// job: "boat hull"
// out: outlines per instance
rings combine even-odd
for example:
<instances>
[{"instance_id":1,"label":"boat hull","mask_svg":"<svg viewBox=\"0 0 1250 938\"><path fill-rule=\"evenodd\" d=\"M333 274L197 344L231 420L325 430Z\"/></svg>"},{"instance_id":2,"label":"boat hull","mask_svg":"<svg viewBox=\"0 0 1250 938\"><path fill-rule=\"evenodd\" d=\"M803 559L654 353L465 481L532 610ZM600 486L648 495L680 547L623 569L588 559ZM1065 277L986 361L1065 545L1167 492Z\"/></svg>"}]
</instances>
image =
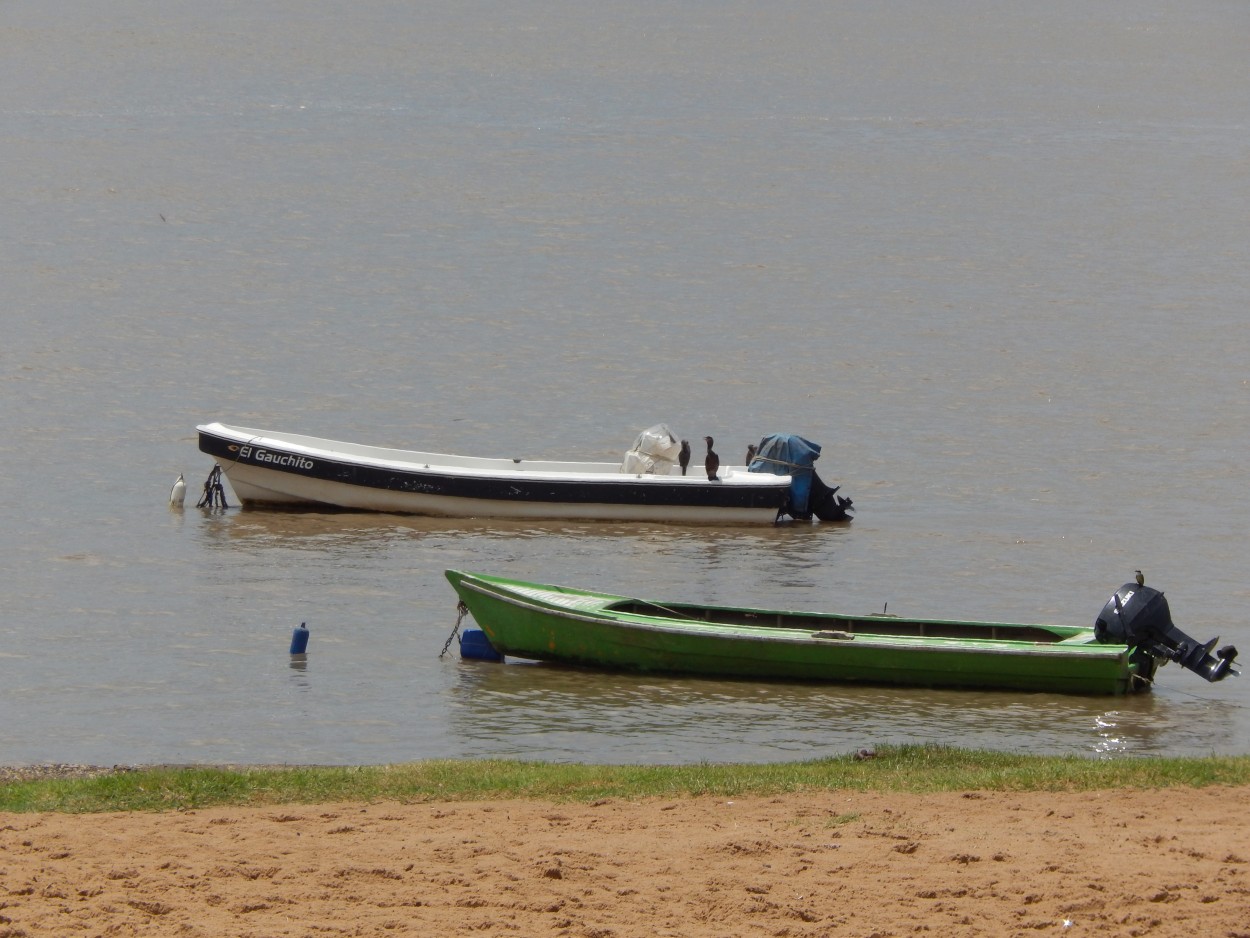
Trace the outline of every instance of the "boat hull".
<instances>
[{"instance_id":1,"label":"boat hull","mask_svg":"<svg viewBox=\"0 0 1250 938\"><path fill-rule=\"evenodd\" d=\"M441 516L730 524L774 523L788 496L789 478L730 470L716 483L695 477L622 473L615 464L474 458L365 446L305 436L211 424L198 427L200 449L218 460L237 497L246 506L329 506L342 509Z\"/></svg>"},{"instance_id":2,"label":"boat hull","mask_svg":"<svg viewBox=\"0 0 1250 938\"><path fill-rule=\"evenodd\" d=\"M1060 626L1022 626L911 620L700 607L700 611L725 622L696 622L683 619L690 607L681 607L680 615L646 615L620 610L652 605L625 598L450 571L447 578L497 651L505 655L607 669L761 679L1109 695L1125 694L1149 687L1148 675L1140 675L1127 647L1097 644L1091 629ZM797 624L785 627L741 623L768 621L793 616ZM958 638L980 630L998 638Z\"/></svg>"}]
</instances>

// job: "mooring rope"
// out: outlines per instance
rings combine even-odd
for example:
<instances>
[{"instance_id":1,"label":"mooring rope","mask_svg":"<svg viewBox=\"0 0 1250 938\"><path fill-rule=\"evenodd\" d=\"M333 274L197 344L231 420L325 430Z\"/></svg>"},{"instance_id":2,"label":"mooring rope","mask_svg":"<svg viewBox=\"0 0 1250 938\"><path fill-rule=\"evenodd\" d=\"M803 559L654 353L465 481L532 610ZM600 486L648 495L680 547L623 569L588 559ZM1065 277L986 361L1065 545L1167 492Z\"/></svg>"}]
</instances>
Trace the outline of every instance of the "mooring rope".
<instances>
[{"instance_id":1,"label":"mooring rope","mask_svg":"<svg viewBox=\"0 0 1250 938\"><path fill-rule=\"evenodd\" d=\"M811 467L782 460L771 457L756 455L752 461L752 464L757 461L770 463L791 469L800 470L810 469Z\"/></svg>"},{"instance_id":2,"label":"mooring rope","mask_svg":"<svg viewBox=\"0 0 1250 938\"><path fill-rule=\"evenodd\" d=\"M453 641L457 637L462 622L464 618L470 611L463 601L458 601L457 608L458 616L452 631L447 640L438 658L444 657L447 653Z\"/></svg>"},{"instance_id":3,"label":"mooring rope","mask_svg":"<svg viewBox=\"0 0 1250 938\"><path fill-rule=\"evenodd\" d=\"M645 600L632 600L640 606L647 606L659 610L668 614L675 618L689 619L695 621L704 621L703 619L692 614L668 607L656 602Z\"/></svg>"}]
</instances>

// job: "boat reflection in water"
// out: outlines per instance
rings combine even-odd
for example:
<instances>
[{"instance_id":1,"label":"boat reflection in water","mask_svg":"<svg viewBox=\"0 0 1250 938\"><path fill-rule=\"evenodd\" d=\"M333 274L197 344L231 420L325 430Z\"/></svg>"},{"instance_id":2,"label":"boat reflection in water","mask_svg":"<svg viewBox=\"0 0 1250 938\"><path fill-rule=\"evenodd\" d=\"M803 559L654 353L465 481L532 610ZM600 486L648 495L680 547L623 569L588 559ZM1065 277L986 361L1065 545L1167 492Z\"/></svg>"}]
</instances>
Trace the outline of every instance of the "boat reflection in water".
<instances>
[{"instance_id":1,"label":"boat reflection in water","mask_svg":"<svg viewBox=\"0 0 1250 938\"><path fill-rule=\"evenodd\" d=\"M1175 710L1178 701L1161 693L1118 698L1116 710L1109 712L1103 699L1056 694L889 688L848 685L815 685L593 672L541 663L496 664L459 660L449 716L451 729L469 748L508 757L557 761L586 761L585 752L607 753L594 760L616 764L803 760L846 754L871 745L937 744L1038 754L1143 755L1178 752L1177 727L1188 719ZM1210 747L1193 738L1192 755L1206 754ZM1203 706L1180 696L1180 708ZM1114 745L1108 738L1110 720L1115 720Z\"/></svg>"},{"instance_id":2,"label":"boat reflection in water","mask_svg":"<svg viewBox=\"0 0 1250 938\"><path fill-rule=\"evenodd\" d=\"M1201 697L1171 688L1160 687L1152 694L1117 701L1118 706L1095 716L1093 725L1097 740L1093 748L1096 753L1108 755L1171 755L1208 756L1216 749L1216 741L1207 733L1219 733L1221 727L1230 727L1243 717L1243 708L1228 700ZM1203 727L1205 732L1195 733L1194 727Z\"/></svg>"}]
</instances>

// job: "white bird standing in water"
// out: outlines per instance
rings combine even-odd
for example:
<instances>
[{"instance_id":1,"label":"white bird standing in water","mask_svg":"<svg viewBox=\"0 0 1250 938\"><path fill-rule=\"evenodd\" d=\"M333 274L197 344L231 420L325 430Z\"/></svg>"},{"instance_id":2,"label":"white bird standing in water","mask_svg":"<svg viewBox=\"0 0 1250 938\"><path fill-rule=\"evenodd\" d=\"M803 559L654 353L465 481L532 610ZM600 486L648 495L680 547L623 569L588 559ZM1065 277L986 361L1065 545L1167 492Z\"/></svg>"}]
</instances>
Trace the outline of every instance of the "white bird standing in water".
<instances>
[{"instance_id":1,"label":"white bird standing in water","mask_svg":"<svg viewBox=\"0 0 1250 938\"><path fill-rule=\"evenodd\" d=\"M172 507L178 507L180 508L184 506L186 491L186 485L183 474L180 473L177 479L173 485L170 492L169 503Z\"/></svg>"}]
</instances>

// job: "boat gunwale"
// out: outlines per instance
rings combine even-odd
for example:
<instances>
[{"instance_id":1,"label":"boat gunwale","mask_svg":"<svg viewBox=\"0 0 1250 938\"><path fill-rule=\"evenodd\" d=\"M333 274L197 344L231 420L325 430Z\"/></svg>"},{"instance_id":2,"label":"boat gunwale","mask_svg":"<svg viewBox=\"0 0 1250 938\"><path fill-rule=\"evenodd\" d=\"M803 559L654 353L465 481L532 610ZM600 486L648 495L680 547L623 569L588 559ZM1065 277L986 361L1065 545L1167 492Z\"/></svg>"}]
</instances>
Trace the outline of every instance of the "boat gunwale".
<instances>
[{"instance_id":1,"label":"boat gunwale","mask_svg":"<svg viewBox=\"0 0 1250 938\"><path fill-rule=\"evenodd\" d=\"M698 475L676 475L622 472L616 463L468 456L384 447L310 436L234 426L215 421L196 426L197 433L214 437L229 444L250 445L275 451L316 458L335 465L356 466L407 473L428 478L480 478L495 481L520 477L528 481L620 486L623 482L684 487L697 487L712 484L740 489L788 489L792 481L791 476L748 472L745 467L725 466L725 476L714 483ZM295 475L285 468L235 460L240 465ZM563 465L570 469L532 469L526 463L550 466ZM306 442L296 442L291 438L342 447L338 450ZM460 461L478 465L455 465Z\"/></svg>"}]
</instances>

